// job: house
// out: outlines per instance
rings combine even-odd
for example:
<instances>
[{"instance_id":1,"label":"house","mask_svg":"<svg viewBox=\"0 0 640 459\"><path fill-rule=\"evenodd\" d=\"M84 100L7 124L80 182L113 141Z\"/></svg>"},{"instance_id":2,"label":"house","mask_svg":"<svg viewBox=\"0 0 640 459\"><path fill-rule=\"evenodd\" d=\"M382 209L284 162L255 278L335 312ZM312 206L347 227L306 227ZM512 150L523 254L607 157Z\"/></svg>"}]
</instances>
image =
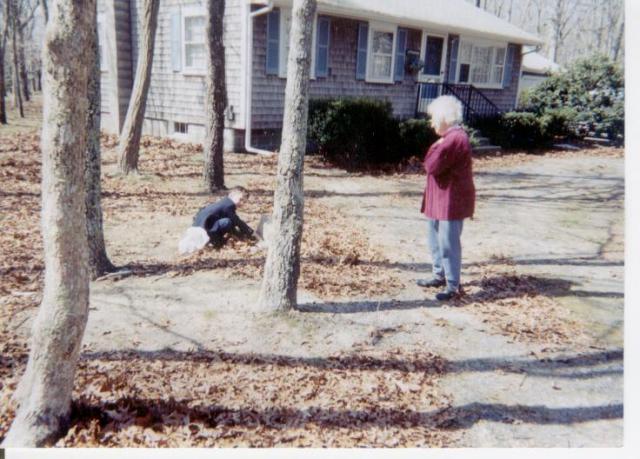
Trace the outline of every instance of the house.
<instances>
[{"instance_id":1,"label":"house","mask_svg":"<svg viewBox=\"0 0 640 459\"><path fill-rule=\"evenodd\" d=\"M395 116L408 119L424 112L429 101L441 94L453 94L463 102L466 116L481 116L515 108L520 78L522 45L539 45L538 38L462 0L318 0L317 14L313 22L312 80L310 86L310 98L365 97L391 100ZM289 30L292 0L226 0L224 33L228 106L226 114L225 149L234 151L272 149L278 146L283 117ZM205 0L162 0L160 8L152 74L143 130L148 134L198 141L204 137L205 111ZM141 0L98 0L98 23L101 58L103 128L116 133L123 124L135 72L140 31Z\"/></svg>"},{"instance_id":2,"label":"house","mask_svg":"<svg viewBox=\"0 0 640 459\"><path fill-rule=\"evenodd\" d=\"M561 70L561 66L537 52L533 49L524 49L523 56L522 69L521 73L520 86L518 96L518 100L524 91L536 86L548 78L553 73Z\"/></svg>"}]
</instances>

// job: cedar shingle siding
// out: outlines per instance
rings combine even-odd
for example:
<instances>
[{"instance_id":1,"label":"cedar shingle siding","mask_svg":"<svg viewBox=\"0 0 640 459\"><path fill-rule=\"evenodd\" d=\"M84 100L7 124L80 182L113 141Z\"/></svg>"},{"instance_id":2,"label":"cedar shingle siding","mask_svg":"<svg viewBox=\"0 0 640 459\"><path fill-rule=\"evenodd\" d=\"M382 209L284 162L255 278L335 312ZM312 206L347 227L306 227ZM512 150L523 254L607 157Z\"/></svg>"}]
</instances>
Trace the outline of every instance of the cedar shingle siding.
<instances>
[{"instance_id":1,"label":"cedar shingle siding","mask_svg":"<svg viewBox=\"0 0 640 459\"><path fill-rule=\"evenodd\" d=\"M364 97L387 99L392 103L395 116L405 118L415 115L417 91L414 77L406 73L403 83L379 84L356 80L356 62L358 21L340 18L331 17L329 55L329 76L325 78L317 78L310 83L310 98ZM266 16L260 16L255 20L254 35L253 90L253 129L281 129L284 107L284 93L286 80L275 75L266 75L266 31L267 21ZM417 30L408 30L407 49L420 50L421 32Z\"/></svg>"},{"instance_id":2,"label":"cedar shingle siding","mask_svg":"<svg viewBox=\"0 0 640 459\"><path fill-rule=\"evenodd\" d=\"M205 115L204 105L205 91L205 79L203 75L191 75L175 70L175 45L172 35L172 21L183 9L200 6L204 14L205 0L163 0L160 7L151 82L145 117L145 133L162 136L173 134L173 124L177 122L189 124L190 140L199 140L204 133ZM321 16L330 18L330 37L328 59L328 76L310 81L310 98L367 97L390 100L395 115L401 119L415 116L417 92L416 77L405 72L404 81L391 84L370 83L356 79L357 46L359 20ZM140 25L141 0L99 0L98 9L106 30L104 48L109 58L118 62L108 62L102 74L102 96L103 128L112 131L118 131L124 120L137 60ZM253 142L257 145L277 146L284 110L284 95L286 80L276 75L266 75L266 39L267 15L256 17L254 24L252 127L256 132ZM249 8L242 0L226 0L225 26L224 37L226 49L226 78L229 106L234 118L226 121L228 139L234 139L234 148L241 148L241 137L244 127L244 92L243 51L246 18ZM501 90L481 89L501 110L509 110L515 107L522 55L517 51L512 73L511 85ZM420 51L422 34L420 30L408 29L406 50ZM449 72L451 46L447 46L446 77ZM185 55L179 57L184 65Z\"/></svg>"}]
</instances>

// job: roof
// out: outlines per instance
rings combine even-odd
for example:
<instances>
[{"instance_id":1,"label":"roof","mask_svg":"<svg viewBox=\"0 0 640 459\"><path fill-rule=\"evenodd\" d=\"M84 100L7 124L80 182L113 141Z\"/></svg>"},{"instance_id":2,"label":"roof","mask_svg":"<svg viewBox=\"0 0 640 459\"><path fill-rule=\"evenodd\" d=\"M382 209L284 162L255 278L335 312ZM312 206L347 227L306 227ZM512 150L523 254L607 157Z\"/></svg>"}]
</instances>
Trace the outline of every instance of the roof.
<instances>
[{"instance_id":1,"label":"roof","mask_svg":"<svg viewBox=\"0 0 640 459\"><path fill-rule=\"evenodd\" d=\"M522 68L523 72L542 74L546 74L560 70L561 66L553 61L536 52L528 52L523 55L523 61Z\"/></svg>"},{"instance_id":2,"label":"roof","mask_svg":"<svg viewBox=\"0 0 640 459\"><path fill-rule=\"evenodd\" d=\"M451 33L503 40L524 45L537 45L542 43L540 38L519 28L514 25L463 0L318 0L318 10L324 13L371 20L386 20L400 25L422 29L430 27ZM292 5L292 0L272 0L276 6L288 6ZM267 0L249 0L253 3L266 4Z\"/></svg>"}]
</instances>

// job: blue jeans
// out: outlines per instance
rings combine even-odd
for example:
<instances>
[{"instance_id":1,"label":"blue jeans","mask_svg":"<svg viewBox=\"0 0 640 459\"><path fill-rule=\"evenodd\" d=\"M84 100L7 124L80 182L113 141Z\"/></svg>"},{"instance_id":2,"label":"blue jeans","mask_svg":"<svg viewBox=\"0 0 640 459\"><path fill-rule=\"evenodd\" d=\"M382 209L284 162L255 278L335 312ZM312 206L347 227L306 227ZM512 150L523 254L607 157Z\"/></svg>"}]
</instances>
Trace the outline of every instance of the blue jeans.
<instances>
[{"instance_id":1,"label":"blue jeans","mask_svg":"<svg viewBox=\"0 0 640 459\"><path fill-rule=\"evenodd\" d=\"M428 239L432 257L433 276L438 279L446 279L448 291L458 291L460 284L461 262L461 245L460 238L463 227L463 220L436 220L428 219L429 232Z\"/></svg>"}]
</instances>

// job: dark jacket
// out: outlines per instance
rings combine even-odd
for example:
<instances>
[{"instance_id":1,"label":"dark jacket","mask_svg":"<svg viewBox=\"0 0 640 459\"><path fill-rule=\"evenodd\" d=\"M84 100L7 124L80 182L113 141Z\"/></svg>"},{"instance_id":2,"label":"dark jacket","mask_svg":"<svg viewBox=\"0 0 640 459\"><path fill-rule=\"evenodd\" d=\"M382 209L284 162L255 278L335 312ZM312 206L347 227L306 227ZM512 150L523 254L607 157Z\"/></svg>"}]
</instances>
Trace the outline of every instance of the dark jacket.
<instances>
[{"instance_id":1,"label":"dark jacket","mask_svg":"<svg viewBox=\"0 0 640 459\"><path fill-rule=\"evenodd\" d=\"M436 220L459 220L473 216L475 205L475 187L473 181L471 148L467 133L460 127L456 126L451 128L443 135L442 139L431 146L426 155L424 162L424 167L427 174L427 181L423 198L422 211L426 217Z\"/></svg>"},{"instance_id":2,"label":"dark jacket","mask_svg":"<svg viewBox=\"0 0 640 459\"><path fill-rule=\"evenodd\" d=\"M211 236L211 231L215 223L222 219L229 219L233 225L233 229L237 229L243 236L250 236L253 232L251 228L237 216L235 203L230 198L226 197L216 202L208 205L200 209L194 218L192 226L202 227Z\"/></svg>"}]
</instances>

